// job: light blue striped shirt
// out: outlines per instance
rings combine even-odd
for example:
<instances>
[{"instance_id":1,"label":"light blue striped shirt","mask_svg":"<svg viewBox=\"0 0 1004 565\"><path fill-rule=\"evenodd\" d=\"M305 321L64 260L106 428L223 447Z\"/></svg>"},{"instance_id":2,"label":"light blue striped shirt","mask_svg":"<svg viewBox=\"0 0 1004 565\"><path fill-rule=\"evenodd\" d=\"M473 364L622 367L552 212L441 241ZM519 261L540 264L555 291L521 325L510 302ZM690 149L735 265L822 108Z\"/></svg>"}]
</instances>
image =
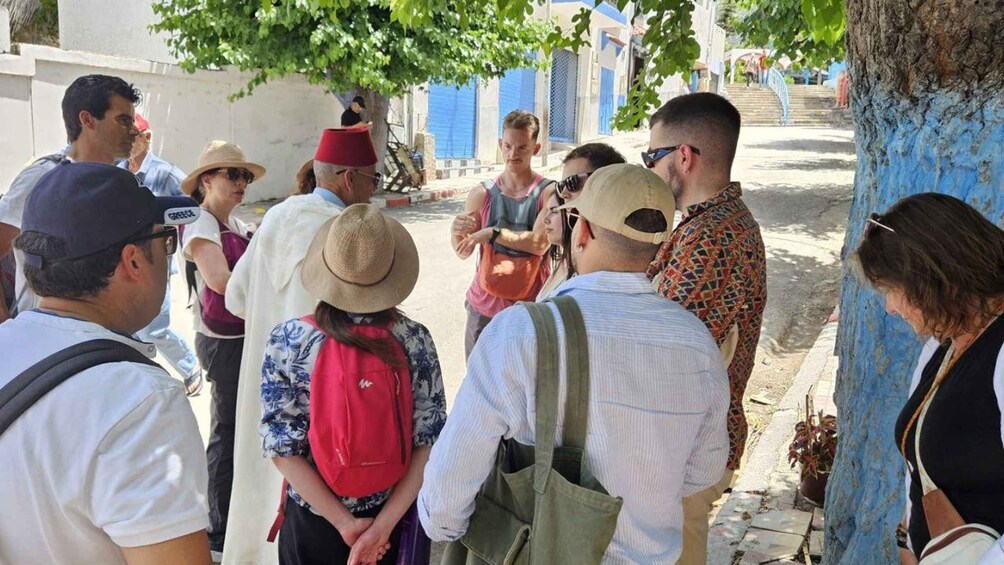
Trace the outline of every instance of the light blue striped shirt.
<instances>
[{"instance_id":1,"label":"light blue striped shirt","mask_svg":"<svg viewBox=\"0 0 1004 565\"><path fill-rule=\"evenodd\" d=\"M702 321L676 303L656 295L643 273L598 272L574 277L563 284L555 294L573 296L580 306L587 327L591 382L586 458L589 467L611 495L623 497L624 503L612 542L603 563L674 563L681 553L683 516L681 499L718 483L725 469L729 446L726 426L729 392L727 375L719 351ZM447 422L425 470L425 482L418 499L419 515L425 529L433 540L455 540L465 533L478 491L493 466L499 438L512 438L524 444L534 444L534 383L536 367L536 337L530 317L523 307L512 307L498 314L483 332L468 362L468 369ZM563 425L566 362L562 351L557 428ZM565 334L559 323L559 342Z\"/></svg>"}]
</instances>

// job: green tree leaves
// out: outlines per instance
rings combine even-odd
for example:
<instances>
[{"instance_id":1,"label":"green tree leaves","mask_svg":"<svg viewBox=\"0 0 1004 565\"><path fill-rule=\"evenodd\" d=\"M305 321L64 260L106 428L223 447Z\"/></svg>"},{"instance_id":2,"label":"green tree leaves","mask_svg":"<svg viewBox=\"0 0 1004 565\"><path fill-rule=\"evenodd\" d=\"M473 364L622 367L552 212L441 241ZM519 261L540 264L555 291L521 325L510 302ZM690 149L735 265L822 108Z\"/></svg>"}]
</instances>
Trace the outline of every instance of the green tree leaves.
<instances>
[{"instance_id":1,"label":"green tree leaves","mask_svg":"<svg viewBox=\"0 0 1004 565\"><path fill-rule=\"evenodd\" d=\"M542 49L549 30L545 23L531 19L518 20L503 16L494 5L473 9L454 1L376 0L154 0L154 12L162 19L152 29L170 33L168 43L187 71L231 65L255 75L235 97L245 95L264 82L294 73L304 74L311 83L323 85L335 93L365 89L390 97L403 95L413 87L429 81L463 85L476 77L487 78L500 76L508 69L535 65L530 53Z\"/></svg>"},{"instance_id":2,"label":"green tree leaves","mask_svg":"<svg viewBox=\"0 0 1004 565\"><path fill-rule=\"evenodd\" d=\"M844 37L846 29L846 15L843 0L739 0L739 7L748 11L738 27L740 34L748 44L759 47L772 46L775 50L775 57L787 56L793 61L812 67L823 67L832 59L842 60L845 56Z\"/></svg>"}]
</instances>

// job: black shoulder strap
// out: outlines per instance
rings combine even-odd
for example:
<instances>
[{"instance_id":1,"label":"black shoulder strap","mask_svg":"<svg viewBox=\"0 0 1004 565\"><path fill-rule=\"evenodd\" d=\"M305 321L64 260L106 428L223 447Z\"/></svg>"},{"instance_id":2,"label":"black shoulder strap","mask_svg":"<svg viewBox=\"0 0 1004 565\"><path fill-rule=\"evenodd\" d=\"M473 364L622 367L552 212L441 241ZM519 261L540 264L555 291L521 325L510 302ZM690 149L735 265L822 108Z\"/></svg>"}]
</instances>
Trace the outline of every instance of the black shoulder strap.
<instances>
[{"instance_id":1,"label":"black shoulder strap","mask_svg":"<svg viewBox=\"0 0 1004 565\"><path fill-rule=\"evenodd\" d=\"M41 360L20 374L0 389L0 436L26 411L49 392L71 377L87 369L107 363L125 361L159 367L156 363L129 345L115 340L107 339L99 339L80 343L57 352Z\"/></svg>"}]
</instances>

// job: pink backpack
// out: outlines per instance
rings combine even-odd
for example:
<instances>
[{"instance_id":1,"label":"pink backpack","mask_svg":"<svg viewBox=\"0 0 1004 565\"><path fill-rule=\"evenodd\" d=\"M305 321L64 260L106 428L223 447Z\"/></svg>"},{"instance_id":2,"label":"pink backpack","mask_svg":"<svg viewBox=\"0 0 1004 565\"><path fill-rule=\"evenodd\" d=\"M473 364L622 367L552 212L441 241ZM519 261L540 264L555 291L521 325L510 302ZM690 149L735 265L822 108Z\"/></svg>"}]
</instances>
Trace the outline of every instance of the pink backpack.
<instances>
[{"instance_id":1,"label":"pink backpack","mask_svg":"<svg viewBox=\"0 0 1004 565\"><path fill-rule=\"evenodd\" d=\"M329 337L323 342L310 377L309 418L308 440L316 469L333 492L342 497L364 497L390 488L402 479L409 466L412 450L413 403L410 373L403 348L391 334L390 329L356 324L351 330L362 336L385 340L391 344L399 361L398 366L392 367L375 355L353 346L342 344ZM269 536L269 541L273 540L283 521L287 485L284 481L278 516ZM302 319L313 326L318 327L312 315Z\"/></svg>"}]
</instances>

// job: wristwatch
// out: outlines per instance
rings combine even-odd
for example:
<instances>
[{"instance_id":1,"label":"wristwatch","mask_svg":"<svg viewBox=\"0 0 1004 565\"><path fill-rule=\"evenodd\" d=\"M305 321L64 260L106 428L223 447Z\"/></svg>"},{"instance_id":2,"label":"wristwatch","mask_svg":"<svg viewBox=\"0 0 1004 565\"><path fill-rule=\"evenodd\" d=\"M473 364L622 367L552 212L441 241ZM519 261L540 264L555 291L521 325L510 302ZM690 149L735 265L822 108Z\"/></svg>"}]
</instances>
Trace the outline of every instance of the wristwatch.
<instances>
[{"instance_id":1,"label":"wristwatch","mask_svg":"<svg viewBox=\"0 0 1004 565\"><path fill-rule=\"evenodd\" d=\"M489 245L494 244L497 239L500 235L502 231L500 227L497 226L492 228L492 235L488 243L491 244Z\"/></svg>"},{"instance_id":2,"label":"wristwatch","mask_svg":"<svg viewBox=\"0 0 1004 565\"><path fill-rule=\"evenodd\" d=\"M905 549L909 549L908 542L908 532L906 528L901 524L897 526L896 533L896 541L899 548Z\"/></svg>"}]
</instances>

